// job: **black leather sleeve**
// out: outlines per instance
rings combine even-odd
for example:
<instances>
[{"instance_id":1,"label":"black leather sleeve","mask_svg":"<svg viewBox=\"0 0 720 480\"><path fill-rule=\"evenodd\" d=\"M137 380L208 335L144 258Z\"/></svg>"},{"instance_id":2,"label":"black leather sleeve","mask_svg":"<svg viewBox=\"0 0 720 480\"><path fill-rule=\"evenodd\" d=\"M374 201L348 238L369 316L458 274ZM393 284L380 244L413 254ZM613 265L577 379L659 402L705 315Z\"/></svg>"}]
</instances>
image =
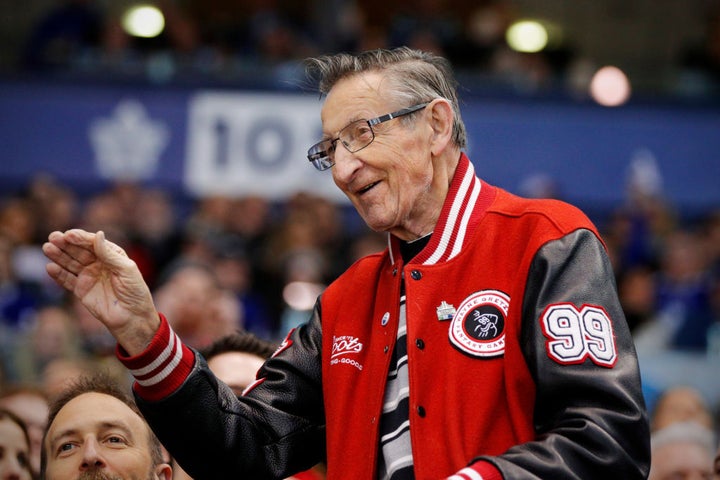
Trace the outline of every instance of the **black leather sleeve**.
<instances>
[{"instance_id":1,"label":"black leather sleeve","mask_svg":"<svg viewBox=\"0 0 720 480\"><path fill-rule=\"evenodd\" d=\"M634 345L618 300L612 268L603 246L593 232L582 229L547 244L540 249L530 268L523 305L522 336L526 359L537 388L534 422L538 440L514 447L501 456L488 459L501 470L506 480L513 479L644 479L648 475L650 459L649 428ZM614 340L615 358L613 364L611 352L607 340ZM612 338L606 329L611 326Z\"/></svg>"},{"instance_id":2,"label":"black leather sleeve","mask_svg":"<svg viewBox=\"0 0 720 480\"><path fill-rule=\"evenodd\" d=\"M140 408L162 443L195 480L284 478L310 467L323 459L325 452L325 431L323 401L321 383L321 346L319 301L309 322L295 330L288 339L292 343L264 364L258 375L265 380L245 396L239 398L224 384L215 378L202 357L197 352L194 369L181 387L168 397L158 402L147 402L136 396Z\"/></svg>"}]
</instances>

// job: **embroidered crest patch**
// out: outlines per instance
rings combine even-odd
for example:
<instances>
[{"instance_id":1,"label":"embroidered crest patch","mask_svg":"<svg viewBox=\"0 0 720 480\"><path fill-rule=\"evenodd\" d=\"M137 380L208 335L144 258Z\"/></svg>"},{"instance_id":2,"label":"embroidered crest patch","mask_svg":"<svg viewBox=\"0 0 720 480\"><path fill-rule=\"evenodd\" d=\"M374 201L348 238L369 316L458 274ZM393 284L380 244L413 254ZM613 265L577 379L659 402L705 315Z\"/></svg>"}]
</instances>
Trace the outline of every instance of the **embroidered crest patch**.
<instances>
[{"instance_id":1,"label":"embroidered crest patch","mask_svg":"<svg viewBox=\"0 0 720 480\"><path fill-rule=\"evenodd\" d=\"M485 290L471 294L465 299L458 308L454 316L449 329L449 339L456 348L469 356L481 358L488 358L500 356L504 353L505 343L505 323L508 313L510 298L505 293L495 290Z\"/></svg>"}]
</instances>

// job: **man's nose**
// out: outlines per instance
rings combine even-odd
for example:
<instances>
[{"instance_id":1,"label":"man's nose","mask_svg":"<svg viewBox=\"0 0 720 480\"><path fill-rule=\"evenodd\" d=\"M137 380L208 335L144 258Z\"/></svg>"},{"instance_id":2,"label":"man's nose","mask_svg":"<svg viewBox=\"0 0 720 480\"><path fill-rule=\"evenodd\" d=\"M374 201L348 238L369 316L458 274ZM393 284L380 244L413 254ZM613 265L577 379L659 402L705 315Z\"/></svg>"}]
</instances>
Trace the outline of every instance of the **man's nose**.
<instances>
[{"instance_id":1,"label":"man's nose","mask_svg":"<svg viewBox=\"0 0 720 480\"><path fill-rule=\"evenodd\" d=\"M8 456L8 461L5 466L6 466L6 471L1 475L4 480L19 480L25 472L29 472L29 466L25 465L25 467L17 457L10 455L12 456Z\"/></svg>"},{"instance_id":2,"label":"man's nose","mask_svg":"<svg viewBox=\"0 0 720 480\"><path fill-rule=\"evenodd\" d=\"M83 444L82 449L82 459L81 470L84 470L106 465L101 453L100 446L95 438L87 438Z\"/></svg>"},{"instance_id":3,"label":"man's nose","mask_svg":"<svg viewBox=\"0 0 720 480\"><path fill-rule=\"evenodd\" d=\"M348 151L344 146L338 145L334 153L334 166L332 167L333 175L336 179L342 183L349 182L362 163L356 155Z\"/></svg>"}]
</instances>

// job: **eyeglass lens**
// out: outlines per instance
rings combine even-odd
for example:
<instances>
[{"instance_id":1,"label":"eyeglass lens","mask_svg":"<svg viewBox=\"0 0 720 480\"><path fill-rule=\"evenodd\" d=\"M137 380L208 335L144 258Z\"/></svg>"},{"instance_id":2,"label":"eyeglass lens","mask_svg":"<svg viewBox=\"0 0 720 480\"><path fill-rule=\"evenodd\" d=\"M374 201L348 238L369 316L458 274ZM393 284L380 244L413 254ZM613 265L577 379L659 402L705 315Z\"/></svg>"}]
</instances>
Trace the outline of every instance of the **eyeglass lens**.
<instances>
[{"instance_id":1,"label":"eyeglass lens","mask_svg":"<svg viewBox=\"0 0 720 480\"><path fill-rule=\"evenodd\" d=\"M346 126L338 133L338 137L334 139L329 139L321 141L312 146L308 151L307 157L318 170L324 170L328 169L334 165L334 154L337 142L340 141L349 152L354 153L370 145L374 140L375 136L372 125L381 123L394 118L412 113L426 106L427 102L404 109L370 120L363 119L352 122Z\"/></svg>"}]
</instances>

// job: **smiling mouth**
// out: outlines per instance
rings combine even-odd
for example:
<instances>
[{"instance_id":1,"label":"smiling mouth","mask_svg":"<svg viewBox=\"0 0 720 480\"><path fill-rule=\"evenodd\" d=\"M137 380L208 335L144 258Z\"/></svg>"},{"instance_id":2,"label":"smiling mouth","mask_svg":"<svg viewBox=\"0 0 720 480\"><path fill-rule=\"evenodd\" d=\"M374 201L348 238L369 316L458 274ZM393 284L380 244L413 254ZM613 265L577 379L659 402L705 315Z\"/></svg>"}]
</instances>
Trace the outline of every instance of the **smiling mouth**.
<instances>
[{"instance_id":1,"label":"smiling mouth","mask_svg":"<svg viewBox=\"0 0 720 480\"><path fill-rule=\"evenodd\" d=\"M362 195L364 194L377 185L380 182L374 182L370 184L357 191L357 194Z\"/></svg>"}]
</instances>

